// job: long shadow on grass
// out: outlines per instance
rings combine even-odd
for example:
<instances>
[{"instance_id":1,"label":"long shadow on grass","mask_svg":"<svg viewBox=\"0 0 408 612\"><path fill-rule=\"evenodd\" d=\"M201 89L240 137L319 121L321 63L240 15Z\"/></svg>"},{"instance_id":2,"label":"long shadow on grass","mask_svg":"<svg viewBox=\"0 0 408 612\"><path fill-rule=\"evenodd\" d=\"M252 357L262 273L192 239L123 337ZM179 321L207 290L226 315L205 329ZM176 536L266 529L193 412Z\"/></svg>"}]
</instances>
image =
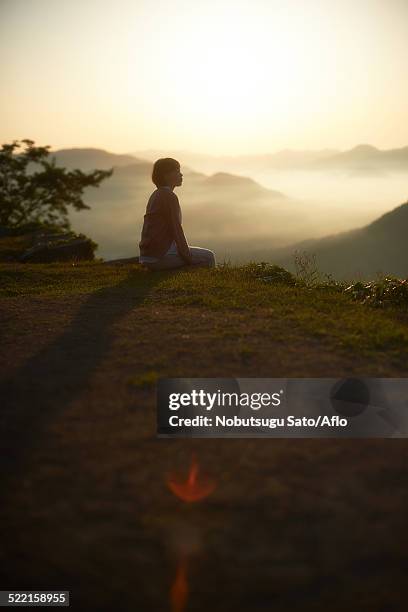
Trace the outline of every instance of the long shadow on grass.
<instances>
[{"instance_id":1,"label":"long shadow on grass","mask_svg":"<svg viewBox=\"0 0 408 612\"><path fill-rule=\"evenodd\" d=\"M133 269L124 280L113 286L103 288L92 293L76 314L72 322L57 339L27 360L14 376L0 383L1 413L0 446L0 471L5 476L13 477L27 450L37 442L48 420L59 413L83 392L92 373L111 346L114 335L112 328L113 324L122 318L130 311L142 303L149 291L170 273L144 273Z\"/></svg>"}]
</instances>

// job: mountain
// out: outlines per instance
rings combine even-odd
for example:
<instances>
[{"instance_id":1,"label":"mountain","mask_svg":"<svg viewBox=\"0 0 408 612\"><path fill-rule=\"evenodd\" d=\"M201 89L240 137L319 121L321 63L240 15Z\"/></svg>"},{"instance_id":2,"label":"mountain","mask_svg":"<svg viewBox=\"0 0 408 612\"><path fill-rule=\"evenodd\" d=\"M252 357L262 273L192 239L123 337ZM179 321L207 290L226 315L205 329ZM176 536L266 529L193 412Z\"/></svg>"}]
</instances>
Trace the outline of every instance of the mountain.
<instances>
[{"instance_id":1,"label":"mountain","mask_svg":"<svg viewBox=\"0 0 408 612\"><path fill-rule=\"evenodd\" d=\"M103 183L100 188L124 179L133 181L139 186L155 188L151 181L152 162L132 155L115 154L101 149L91 148L74 148L58 150L50 152L51 156L55 158L57 165L61 165L70 169L77 168L86 171L96 169L107 169L113 167L114 172L111 178ZM212 195L217 197L227 188L232 196L237 193L254 198L264 197L284 199L286 196L281 192L265 188L249 177L223 172L217 172L209 176L203 173L193 170L188 166L184 165L182 169L184 179L183 191L188 193L191 185L194 189L193 195L197 195L197 190L205 193L207 198L210 189Z\"/></svg>"},{"instance_id":2,"label":"mountain","mask_svg":"<svg viewBox=\"0 0 408 612\"><path fill-rule=\"evenodd\" d=\"M334 155L340 152L334 149L326 149L315 151L296 151L287 149L272 153L245 155L212 155L183 150L155 150L151 149L132 153L132 155L153 161L161 157L172 157L178 159L182 166L186 164L191 167L202 172L215 172L219 171L228 172L258 172L272 170L303 169L312 163Z\"/></svg>"},{"instance_id":3,"label":"mountain","mask_svg":"<svg viewBox=\"0 0 408 612\"><path fill-rule=\"evenodd\" d=\"M280 170L290 170L339 171L354 174L379 174L389 172L408 172L408 146L397 149L381 150L369 144L360 144L349 150L339 151L334 149L310 150L297 150L285 149L274 153L228 156L224 155L214 156L182 150L175 151L155 150L147 150L134 153L137 157L143 157L152 161L160 157L175 157L181 162L203 172L225 171L242 172L262 172Z\"/></svg>"},{"instance_id":4,"label":"mountain","mask_svg":"<svg viewBox=\"0 0 408 612\"><path fill-rule=\"evenodd\" d=\"M192 169L185 164L182 168L184 178L183 185L175 190L179 198L183 213L183 224L190 244L214 249L219 260L244 261L266 259L293 269L293 253L295 249L315 252L319 269L340 278L359 275L370 278L379 271L408 277L408 242L405 238L408 233L408 212L406 203L362 227L334 235L298 242L306 236L316 235L316 229L322 224L322 213L313 210L301 201L293 200L280 191L266 188L249 177L220 170L209 175ZM84 191L84 201L91 206L90 210L70 213L73 230L87 234L99 244L98 256L109 258L130 257L138 253L138 241L148 198L155 188L151 180L152 161L139 157L120 155L103 150L102 149L66 149L53 152L59 165L84 170L114 168L114 173L96 189L89 187ZM341 155L343 160L367 160L383 152L368 145L361 145Z\"/></svg>"},{"instance_id":5,"label":"mountain","mask_svg":"<svg viewBox=\"0 0 408 612\"><path fill-rule=\"evenodd\" d=\"M372 278L378 273L394 275L403 278L408 278L408 201L363 227L318 239L302 241L281 249L277 249L268 255L274 262L294 270L294 251L305 251L310 254L315 253L317 266L322 273L329 273L339 279L366 278Z\"/></svg>"},{"instance_id":6,"label":"mountain","mask_svg":"<svg viewBox=\"0 0 408 612\"><path fill-rule=\"evenodd\" d=\"M275 190L271 190L259 185L256 181L249 177L235 175L223 172L218 172L210 176L206 177L202 181L202 185L204 188L219 189L226 189L239 190L241 196L246 195L268 196L270 197L283 199L287 197L281 192Z\"/></svg>"},{"instance_id":7,"label":"mountain","mask_svg":"<svg viewBox=\"0 0 408 612\"><path fill-rule=\"evenodd\" d=\"M311 163L310 168L318 170L342 170L360 174L385 172L390 171L403 171L408 172L408 146L396 149L382 150L367 144L360 144L350 150L317 160Z\"/></svg>"},{"instance_id":8,"label":"mountain","mask_svg":"<svg viewBox=\"0 0 408 612\"><path fill-rule=\"evenodd\" d=\"M94 148L72 148L68 149L62 149L55 151L50 151L50 156L54 157L58 165L61 165L70 169L75 167L85 171L96 169L101 169L105 170L115 166L123 166L131 164L148 164L148 160L142 160L130 155L115 154L102 149Z\"/></svg>"},{"instance_id":9,"label":"mountain","mask_svg":"<svg viewBox=\"0 0 408 612\"><path fill-rule=\"evenodd\" d=\"M183 223L190 244L216 249L219 258L232 257L253 247L261 236L265 244L270 244L270 238L277 247L298 240L308 231L312 231L310 216L282 192L264 187L249 177L220 171L210 175L192 170L188 165L182 165L183 185L175 190L179 198L183 215ZM50 153L55 157L57 165L85 170L115 168L112 176L102 182L97 189L89 187L84 190L84 201L92 208L81 212L71 211L70 216L73 229L88 235L99 244L97 255L105 258L128 257L138 254L138 244L147 201L155 187L151 180L152 162L132 155L120 155L99 149L60 149Z\"/></svg>"}]
</instances>

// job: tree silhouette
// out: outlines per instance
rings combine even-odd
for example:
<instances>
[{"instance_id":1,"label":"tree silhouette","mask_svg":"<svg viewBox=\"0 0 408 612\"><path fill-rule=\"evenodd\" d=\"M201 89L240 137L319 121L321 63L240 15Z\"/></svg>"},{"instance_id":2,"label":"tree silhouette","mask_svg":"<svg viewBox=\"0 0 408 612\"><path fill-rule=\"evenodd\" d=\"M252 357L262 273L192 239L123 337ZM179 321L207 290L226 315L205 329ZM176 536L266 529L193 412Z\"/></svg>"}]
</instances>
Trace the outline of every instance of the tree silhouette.
<instances>
[{"instance_id":1,"label":"tree silhouette","mask_svg":"<svg viewBox=\"0 0 408 612\"><path fill-rule=\"evenodd\" d=\"M90 209L82 200L83 189L89 186L98 187L102 180L112 175L114 169L106 170L95 170L87 174L78 169L70 171L63 167L56 167L55 157L48 160L50 146L38 147L34 146L34 141L27 139L15 140L10 144L3 144L0 153L0 225L15 227L34 222L61 227L69 230L68 207L72 206L76 210ZM42 169L28 172L29 163L40 165ZM26 149L21 153L14 153L14 150L20 148L20 142L26 144Z\"/></svg>"}]
</instances>

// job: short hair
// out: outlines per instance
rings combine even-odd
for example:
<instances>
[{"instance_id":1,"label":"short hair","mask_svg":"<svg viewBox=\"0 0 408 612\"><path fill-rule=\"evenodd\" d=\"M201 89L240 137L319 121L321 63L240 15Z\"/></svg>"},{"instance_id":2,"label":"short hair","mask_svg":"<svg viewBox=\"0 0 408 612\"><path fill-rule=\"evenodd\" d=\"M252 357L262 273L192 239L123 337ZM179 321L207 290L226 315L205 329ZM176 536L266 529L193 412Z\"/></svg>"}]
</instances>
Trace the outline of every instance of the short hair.
<instances>
[{"instance_id":1,"label":"short hair","mask_svg":"<svg viewBox=\"0 0 408 612\"><path fill-rule=\"evenodd\" d=\"M170 158L160 158L153 164L152 179L153 183L158 187L166 185L165 179L165 175L169 172L176 169L180 169L180 163L176 159Z\"/></svg>"}]
</instances>

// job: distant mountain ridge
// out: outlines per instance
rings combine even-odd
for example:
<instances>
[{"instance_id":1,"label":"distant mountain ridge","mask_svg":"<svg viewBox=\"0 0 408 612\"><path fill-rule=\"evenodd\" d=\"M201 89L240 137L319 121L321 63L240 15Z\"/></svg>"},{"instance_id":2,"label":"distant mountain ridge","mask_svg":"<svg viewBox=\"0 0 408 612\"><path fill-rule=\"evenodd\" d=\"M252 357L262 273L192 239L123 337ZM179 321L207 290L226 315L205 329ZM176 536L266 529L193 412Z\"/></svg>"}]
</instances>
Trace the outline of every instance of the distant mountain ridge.
<instances>
[{"instance_id":1,"label":"distant mountain ridge","mask_svg":"<svg viewBox=\"0 0 408 612\"><path fill-rule=\"evenodd\" d=\"M212 155L183 150L155 150L151 149L137 152L133 154L153 161L161 157L173 157L179 160L179 161L204 172L225 171L245 172L252 171L261 171L271 169L302 168L309 163L331 156L340 152L335 149L324 149L320 151L303 151L286 149L273 153L242 155Z\"/></svg>"},{"instance_id":2,"label":"distant mountain ridge","mask_svg":"<svg viewBox=\"0 0 408 612\"><path fill-rule=\"evenodd\" d=\"M192 170L188 165L183 165L184 183L178 194L183 207L183 218L192 244L204 244L220 253L241 260L266 258L293 270L293 250L298 249L316 253L318 266L323 271L342 278L360 275L371 278L379 271L403 277L408 277L408 203L403 204L362 227L322 238L298 241L304 236L313 235L316 216L280 191L265 188L251 178L220 170L210 175ZM151 179L152 161L130 155L120 155L96 148L50 151L60 165L86 170L115 167L113 175L96 190L87 189L85 200L91 205L92 209L75 215L75 230L89 235L101 245L101 255L108 257L133 256L137 250L137 234L140 229L147 199L154 188ZM359 160L384 153L369 145L361 145L342 154L342 158ZM319 160L328 162L329 157ZM277 246L273 249L268 246L272 244Z\"/></svg>"},{"instance_id":3,"label":"distant mountain ridge","mask_svg":"<svg viewBox=\"0 0 408 612\"><path fill-rule=\"evenodd\" d=\"M367 171L381 170L408 171L408 146L396 149L382 150L367 144L361 144L348 151L342 152L315 162L313 165L318 169L344 169L358 171L362 172Z\"/></svg>"},{"instance_id":4,"label":"distant mountain ridge","mask_svg":"<svg viewBox=\"0 0 408 612\"><path fill-rule=\"evenodd\" d=\"M132 164L148 164L148 160L139 159L133 155L121 154L112 153L103 149L95 148L70 148L50 151L50 156L53 156L59 164L69 168L78 167L83 170L96 169L96 168L105 170L113 166L122 166Z\"/></svg>"},{"instance_id":5,"label":"distant mountain ridge","mask_svg":"<svg viewBox=\"0 0 408 612\"><path fill-rule=\"evenodd\" d=\"M211 247L222 253L245 249L245 241L253 243L253 237L261 231L263 235L272 233L275 244L283 245L300 238L306 222L292 200L280 191L266 188L247 176L224 172L216 172L210 175L192 170L187 164L182 164L183 184L177 191L183 211L183 223L187 229L190 243ZM77 168L87 170L115 168L113 174L96 189L86 188L83 199L92 209L79 213L71 212L70 217L74 228L92 237L100 246L98 254L106 258L129 257L138 253L138 239L148 199L155 188L151 178L152 161L130 155L119 155L102 149L90 148L49 151L57 164L70 169ZM263 221L260 228L259 217L261 213Z\"/></svg>"},{"instance_id":6,"label":"distant mountain ridge","mask_svg":"<svg viewBox=\"0 0 408 612\"><path fill-rule=\"evenodd\" d=\"M355 172L408 171L408 146L386 150L379 149L369 144L360 144L349 150L341 151L336 149L308 150L297 150L285 149L272 153L230 156L226 155L209 155L188 151L147 150L134 153L134 154L151 160L168 156L175 157L191 166L207 171L215 168L224 170L233 169L240 171L294 170L347 171Z\"/></svg>"},{"instance_id":7,"label":"distant mountain ridge","mask_svg":"<svg viewBox=\"0 0 408 612\"><path fill-rule=\"evenodd\" d=\"M141 158L126 154L115 154L102 149L92 148L72 148L58 150L50 152L58 164L71 168L77 167L83 170L115 168L114 176L119 177L133 178L151 183L152 162ZM223 172L218 172L208 175L193 170L186 166L182 166L183 175L188 178L188 182L205 190L209 188L213 190L222 189L228 189L244 191L253 196L266 196L280 198L287 198L284 194L279 191L269 189L260 185L256 181L249 177Z\"/></svg>"},{"instance_id":8,"label":"distant mountain ridge","mask_svg":"<svg viewBox=\"0 0 408 612\"><path fill-rule=\"evenodd\" d=\"M271 252L270 257L278 264L294 269L294 254L296 250L315 254L317 266L322 272L331 274L339 278L354 278L358 276L373 278L377 273L394 275L403 278L408 278L408 201L407 201L363 227L318 239L305 240Z\"/></svg>"},{"instance_id":9,"label":"distant mountain ridge","mask_svg":"<svg viewBox=\"0 0 408 612\"><path fill-rule=\"evenodd\" d=\"M155 160L161 157L174 157L180 161L183 170L188 172L227 173L254 171L283 170L339 171L357 173L378 173L391 171L398 172L408 172L408 146L383 151L369 144L360 144L345 152L334 149L325 149L313 151L284 149L275 153L227 156L223 155L209 155L187 151L146 150L127 154L116 154L99 148L74 148L51 151L51 155L55 155L61 164L69 168L77 165L85 170L97 167L103 169L114 166L121 166L137 164L149 166Z\"/></svg>"}]
</instances>

